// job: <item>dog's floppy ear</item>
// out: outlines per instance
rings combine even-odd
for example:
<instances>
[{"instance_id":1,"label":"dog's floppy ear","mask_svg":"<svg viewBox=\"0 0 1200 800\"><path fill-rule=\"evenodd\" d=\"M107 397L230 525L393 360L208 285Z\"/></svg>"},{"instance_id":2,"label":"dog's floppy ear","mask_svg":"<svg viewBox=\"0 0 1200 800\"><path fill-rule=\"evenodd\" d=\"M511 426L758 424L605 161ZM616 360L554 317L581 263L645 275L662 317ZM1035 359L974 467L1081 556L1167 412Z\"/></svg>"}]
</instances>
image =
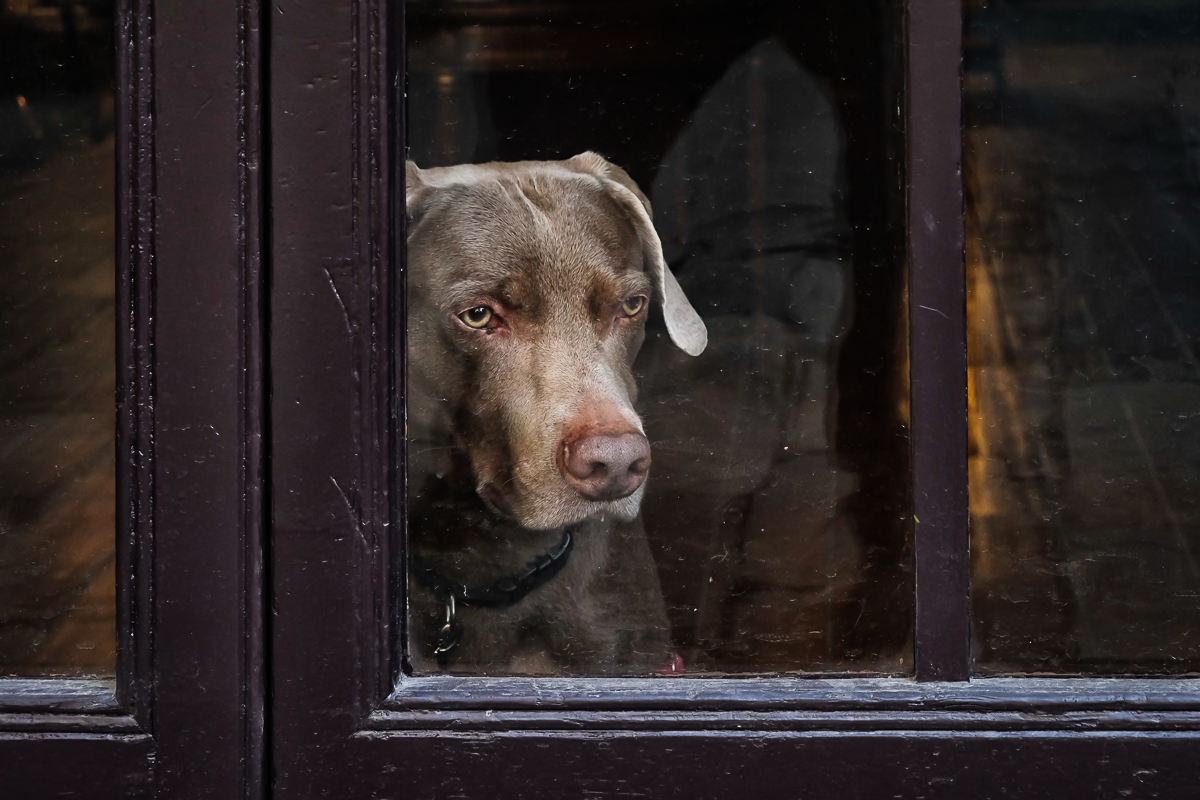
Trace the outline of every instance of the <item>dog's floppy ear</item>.
<instances>
[{"instance_id":1,"label":"dog's floppy ear","mask_svg":"<svg viewBox=\"0 0 1200 800\"><path fill-rule=\"evenodd\" d=\"M669 334L673 342L689 355L697 356L703 352L707 343L707 331L703 321L691 305L679 284L665 262L660 239L653 225L649 201L625 171L593 152L585 152L563 162L570 170L596 176L605 182L614 198L627 208L642 241L648 264L655 280Z\"/></svg>"},{"instance_id":2,"label":"dog's floppy ear","mask_svg":"<svg viewBox=\"0 0 1200 800\"><path fill-rule=\"evenodd\" d=\"M425 183L421 169L413 161L407 161L405 177L406 211L409 220L413 222L418 215L423 202L429 193L429 188Z\"/></svg>"}]
</instances>

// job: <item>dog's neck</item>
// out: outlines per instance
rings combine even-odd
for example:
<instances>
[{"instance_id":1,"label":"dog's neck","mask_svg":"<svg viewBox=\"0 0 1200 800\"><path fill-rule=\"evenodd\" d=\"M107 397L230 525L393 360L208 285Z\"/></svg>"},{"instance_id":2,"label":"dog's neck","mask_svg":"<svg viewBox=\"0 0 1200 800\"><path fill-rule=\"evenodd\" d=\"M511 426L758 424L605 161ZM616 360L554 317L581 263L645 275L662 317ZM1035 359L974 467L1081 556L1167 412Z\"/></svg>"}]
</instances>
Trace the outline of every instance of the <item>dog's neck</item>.
<instances>
[{"instance_id":1,"label":"dog's neck","mask_svg":"<svg viewBox=\"0 0 1200 800\"><path fill-rule=\"evenodd\" d=\"M531 530L490 510L473 489L462 482L430 476L415 494L408 521L409 544L414 555L434 570L467 584L483 582L520 571L531 561L554 548L562 539L563 529Z\"/></svg>"}]
</instances>

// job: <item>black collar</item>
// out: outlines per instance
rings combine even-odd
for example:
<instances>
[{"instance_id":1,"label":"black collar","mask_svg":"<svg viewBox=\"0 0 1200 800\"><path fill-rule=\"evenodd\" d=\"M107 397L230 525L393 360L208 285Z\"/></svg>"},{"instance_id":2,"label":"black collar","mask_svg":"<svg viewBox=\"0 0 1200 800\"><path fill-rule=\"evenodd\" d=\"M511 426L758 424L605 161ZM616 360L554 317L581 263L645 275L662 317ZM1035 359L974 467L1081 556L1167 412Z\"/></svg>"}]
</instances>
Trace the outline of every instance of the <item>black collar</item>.
<instances>
[{"instance_id":1,"label":"black collar","mask_svg":"<svg viewBox=\"0 0 1200 800\"><path fill-rule=\"evenodd\" d=\"M566 564L573 546L573 533L579 528L579 524L565 527L561 541L553 548L535 558L519 574L502 576L486 584L469 586L442 574L426 564L419 557L412 555L410 564L412 574L446 605L447 621L437 634L436 656L443 667L450 653L461 640L463 629L457 619L456 608L458 604L487 608L504 608L515 604L558 574Z\"/></svg>"}]
</instances>

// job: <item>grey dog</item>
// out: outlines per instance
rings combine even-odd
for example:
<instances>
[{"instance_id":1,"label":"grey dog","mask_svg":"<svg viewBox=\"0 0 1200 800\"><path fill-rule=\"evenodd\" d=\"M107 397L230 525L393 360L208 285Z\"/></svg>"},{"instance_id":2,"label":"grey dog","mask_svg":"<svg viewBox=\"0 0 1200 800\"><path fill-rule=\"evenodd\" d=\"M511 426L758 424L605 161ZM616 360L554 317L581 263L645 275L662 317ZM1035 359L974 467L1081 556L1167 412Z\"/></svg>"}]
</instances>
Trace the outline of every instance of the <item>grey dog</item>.
<instances>
[{"instance_id":1,"label":"grey dog","mask_svg":"<svg viewBox=\"0 0 1200 800\"><path fill-rule=\"evenodd\" d=\"M591 152L558 162L490 163L423 170L407 164L407 432L410 497L409 663L417 673L572 675L632 675L659 672L671 658L661 587L639 515L652 453L634 405L637 391L630 367L643 341L651 298L660 302L671 341L692 356L704 351L706 328L665 264L647 199L624 171Z\"/></svg>"}]
</instances>

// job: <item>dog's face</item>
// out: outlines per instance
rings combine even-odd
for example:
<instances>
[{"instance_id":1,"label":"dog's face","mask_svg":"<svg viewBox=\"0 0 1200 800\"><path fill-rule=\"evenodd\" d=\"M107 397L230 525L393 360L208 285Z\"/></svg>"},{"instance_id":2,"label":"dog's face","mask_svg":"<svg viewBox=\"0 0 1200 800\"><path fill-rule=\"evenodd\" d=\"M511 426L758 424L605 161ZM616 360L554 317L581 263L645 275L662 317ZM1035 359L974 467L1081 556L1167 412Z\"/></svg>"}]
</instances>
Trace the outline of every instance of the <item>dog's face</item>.
<instances>
[{"instance_id":1,"label":"dog's face","mask_svg":"<svg viewBox=\"0 0 1200 800\"><path fill-rule=\"evenodd\" d=\"M453 458L467 459L476 492L495 510L532 529L549 529L603 513L630 520L638 511L650 462L650 449L634 405L636 391L630 367L644 337L645 320L652 300L661 301L672 340L693 356L705 349L706 331L664 263L645 198L624 172L592 153L561 162L527 162L421 170L409 163L406 180L407 209L409 434L413 453L448 431L452 444L445 460L431 459L437 471L451 471Z\"/></svg>"}]
</instances>

